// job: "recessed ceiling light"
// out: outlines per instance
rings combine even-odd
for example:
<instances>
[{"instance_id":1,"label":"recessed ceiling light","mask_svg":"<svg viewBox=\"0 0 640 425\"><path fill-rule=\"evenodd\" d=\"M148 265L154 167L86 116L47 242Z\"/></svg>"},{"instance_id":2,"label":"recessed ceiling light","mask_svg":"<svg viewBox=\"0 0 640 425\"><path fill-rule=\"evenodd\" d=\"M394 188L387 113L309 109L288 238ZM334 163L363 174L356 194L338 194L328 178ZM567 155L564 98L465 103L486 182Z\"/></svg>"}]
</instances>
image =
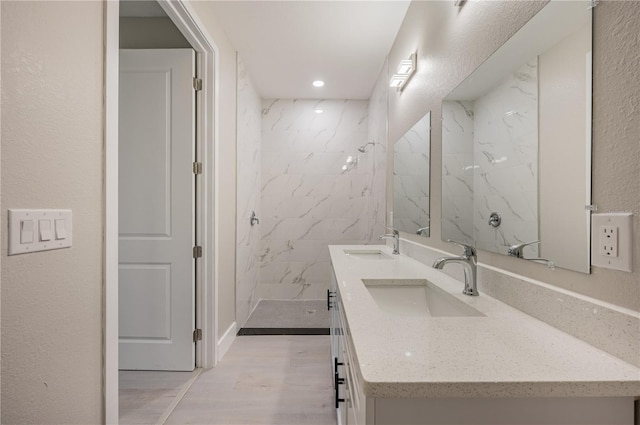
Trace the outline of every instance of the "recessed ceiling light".
<instances>
[{"instance_id":1,"label":"recessed ceiling light","mask_svg":"<svg viewBox=\"0 0 640 425\"><path fill-rule=\"evenodd\" d=\"M319 114L323 113L323 109L319 108L318 108L313 111L317 114Z\"/></svg>"},{"instance_id":2,"label":"recessed ceiling light","mask_svg":"<svg viewBox=\"0 0 640 425\"><path fill-rule=\"evenodd\" d=\"M323 82L325 81L318 80L314 80L316 81L312 81L314 82L312 83L314 87L323 87L325 83Z\"/></svg>"}]
</instances>

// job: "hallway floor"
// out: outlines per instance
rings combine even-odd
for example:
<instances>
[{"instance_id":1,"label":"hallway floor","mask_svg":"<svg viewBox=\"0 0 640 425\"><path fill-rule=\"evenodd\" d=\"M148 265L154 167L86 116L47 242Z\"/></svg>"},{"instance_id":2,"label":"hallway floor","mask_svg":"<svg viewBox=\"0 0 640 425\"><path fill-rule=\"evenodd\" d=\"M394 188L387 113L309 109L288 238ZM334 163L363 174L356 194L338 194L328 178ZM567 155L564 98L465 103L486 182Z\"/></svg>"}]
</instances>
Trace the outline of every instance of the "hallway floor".
<instances>
[{"instance_id":1,"label":"hallway floor","mask_svg":"<svg viewBox=\"0 0 640 425\"><path fill-rule=\"evenodd\" d=\"M233 425L250 424L273 425L332 425L336 423L331 376L330 351L330 336L241 336L236 338L230 349L216 368L203 371L192 385L164 423L171 424ZM121 414L121 424L133 423ZM148 423L156 423L159 417L149 417ZM140 416L135 416L136 423L140 423Z\"/></svg>"}]
</instances>

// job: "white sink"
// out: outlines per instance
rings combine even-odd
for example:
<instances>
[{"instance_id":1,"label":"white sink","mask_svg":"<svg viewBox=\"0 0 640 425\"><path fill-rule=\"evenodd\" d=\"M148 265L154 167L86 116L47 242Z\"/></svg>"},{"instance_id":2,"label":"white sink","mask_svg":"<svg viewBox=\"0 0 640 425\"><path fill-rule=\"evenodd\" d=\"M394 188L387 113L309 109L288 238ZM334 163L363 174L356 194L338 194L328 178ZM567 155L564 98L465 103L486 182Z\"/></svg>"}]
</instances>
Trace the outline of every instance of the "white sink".
<instances>
[{"instance_id":1,"label":"white sink","mask_svg":"<svg viewBox=\"0 0 640 425\"><path fill-rule=\"evenodd\" d=\"M391 260L392 257L378 249L368 249L352 250L348 249L343 251L345 255L349 257L354 259L365 260Z\"/></svg>"},{"instance_id":2,"label":"white sink","mask_svg":"<svg viewBox=\"0 0 640 425\"><path fill-rule=\"evenodd\" d=\"M453 296L424 279L361 279L365 286L380 309L389 313L396 315L414 317L475 317L486 316Z\"/></svg>"}]
</instances>

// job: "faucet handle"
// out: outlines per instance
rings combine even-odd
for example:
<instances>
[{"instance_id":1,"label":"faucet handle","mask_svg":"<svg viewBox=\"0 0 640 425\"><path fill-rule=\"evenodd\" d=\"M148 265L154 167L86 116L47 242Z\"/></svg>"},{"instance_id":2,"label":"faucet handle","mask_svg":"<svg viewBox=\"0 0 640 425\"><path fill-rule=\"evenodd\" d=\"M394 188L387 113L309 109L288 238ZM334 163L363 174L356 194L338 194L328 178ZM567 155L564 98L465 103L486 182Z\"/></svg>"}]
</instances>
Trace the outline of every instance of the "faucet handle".
<instances>
[{"instance_id":1,"label":"faucet handle","mask_svg":"<svg viewBox=\"0 0 640 425\"><path fill-rule=\"evenodd\" d=\"M518 244L511 245L508 249L508 254L509 256L513 256L517 258L523 258L524 253L523 252L524 247L529 245L538 244L541 242L537 240L535 241Z\"/></svg>"},{"instance_id":2,"label":"faucet handle","mask_svg":"<svg viewBox=\"0 0 640 425\"><path fill-rule=\"evenodd\" d=\"M392 226L385 226L385 229L391 230L393 235L399 235L399 233L398 229Z\"/></svg>"},{"instance_id":3,"label":"faucet handle","mask_svg":"<svg viewBox=\"0 0 640 425\"><path fill-rule=\"evenodd\" d=\"M452 243L459 246L463 248L464 252L463 253L464 256L473 257L477 257L477 253L476 248L470 245L463 243L451 240L452 239L447 239L446 242Z\"/></svg>"}]
</instances>

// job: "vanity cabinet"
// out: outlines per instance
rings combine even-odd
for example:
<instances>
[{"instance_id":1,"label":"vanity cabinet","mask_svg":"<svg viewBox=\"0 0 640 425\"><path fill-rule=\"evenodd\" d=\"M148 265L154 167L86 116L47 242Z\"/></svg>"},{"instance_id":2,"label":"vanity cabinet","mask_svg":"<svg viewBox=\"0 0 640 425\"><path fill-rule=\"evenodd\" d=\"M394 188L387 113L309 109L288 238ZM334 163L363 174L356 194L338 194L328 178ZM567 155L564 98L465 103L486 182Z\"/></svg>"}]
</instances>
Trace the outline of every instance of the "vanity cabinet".
<instances>
[{"instance_id":1,"label":"vanity cabinet","mask_svg":"<svg viewBox=\"0 0 640 425\"><path fill-rule=\"evenodd\" d=\"M505 337L516 342L518 334L509 332L510 320L504 320L508 311L519 324L531 330L541 325L485 297L486 303L496 310L484 310L486 315L501 311L501 319L487 318L482 322L477 317L448 319L444 318L404 321L378 309L365 288L362 279L379 273L390 278L411 268L411 261L400 256L374 267L365 260L344 259L343 247L332 250L333 271L328 299L331 316L331 357L337 425L451 425L455 424L494 425L565 425L574 424L609 425L636 425L634 417L634 397L640 394L634 380L628 390L618 391L619 386L628 384L625 372L619 382L610 375L621 369L631 368L597 352L589 354L575 350L554 349L562 341L585 350L591 349L566 336L554 339L557 331L545 328L550 333L531 347L541 351L526 363L526 371L515 365L522 365L518 358L511 358L504 352L512 347L498 345ZM455 333L453 322L477 329L484 336L474 341L459 338ZM487 357L476 364L478 369L470 370L456 362L463 361L458 354L466 351ZM403 346L416 347L409 360L392 357ZM577 362L581 365L574 381L560 379L567 375L562 367L573 367ZM492 345L483 345L492 335L486 333L487 327L496 325L501 332ZM558 372L540 380L545 362L552 362ZM504 359L499 369L489 367L495 355ZM437 346L437 354L425 356L425 351ZM615 366L609 373L602 375L602 367ZM433 270L427 270L427 276L437 283ZM451 347L456 347L456 351L440 355ZM430 332L441 327L448 332ZM601 382L595 382L592 376L601 377ZM508 376L503 374L506 369L512 370ZM628 369L637 375L637 369ZM398 323L395 329L390 323ZM479 345L483 351L475 351ZM435 379L433 375L446 377ZM585 361L584 356L594 361Z\"/></svg>"},{"instance_id":2,"label":"vanity cabinet","mask_svg":"<svg viewBox=\"0 0 640 425\"><path fill-rule=\"evenodd\" d=\"M358 376L358 368L353 349L340 295L337 286L336 274L332 274L331 289L328 294L328 306L331 311L331 330L332 378L334 385L334 398L338 425L357 424L363 425L372 422L367 422L366 407L366 397L362 391L361 380ZM370 415L371 421L374 416Z\"/></svg>"}]
</instances>

